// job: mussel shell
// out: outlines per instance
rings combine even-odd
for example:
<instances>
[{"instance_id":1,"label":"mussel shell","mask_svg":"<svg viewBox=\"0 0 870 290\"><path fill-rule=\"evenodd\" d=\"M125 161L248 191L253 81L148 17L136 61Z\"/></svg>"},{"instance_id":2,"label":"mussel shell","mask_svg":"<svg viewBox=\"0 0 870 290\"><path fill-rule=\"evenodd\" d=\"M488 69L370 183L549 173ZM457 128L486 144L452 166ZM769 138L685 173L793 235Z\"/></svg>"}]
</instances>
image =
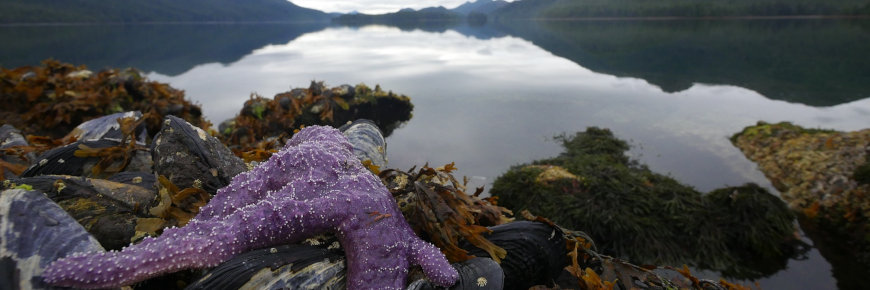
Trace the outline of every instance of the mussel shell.
<instances>
[{"instance_id":1,"label":"mussel shell","mask_svg":"<svg viewBox=\"0 0 870 290\"><path fill-rule=\"evenodd\" d=\"M211 270L185 289L293 289L344 289L346 280L344 255L339 251L325 249L321 247L306 245L292 244L256 250L241 254Z\"/></svg>"},{"instance_id":2,"label":"mussel shell","mask_svg":"<svg viewBox=\"0 0 870 290\"><path fill-rule=\"evenodd\" d=\"M386 142L383 133L373 121L365 119L359 119L351 123L341 126L339 129L353 146L353 151L356 157L362 161L369 160L375 165L383 169L387 165L386 148Z\"/></svg>"},{"instance_id":3,"label":"mussel shell","mask_svg":"<svg viewBox=\"0 0 870 290\"><path fill-rule=\"evenodd\" d=\"M79 125L66 135L69 137L74 137L80 141L94 141L102 139L111 139L119 141L123 138L122 133L120 130L120 125L117 120L121 118L127 118L132 117L137 120L143 117L142 113L138 111L125 112L112 114L84 122ZM147 137L147 131L143 122L136 129L138 143L145 144Z\"/></svg>"},{"instance_id":4,"label":"mussel shell","mask_svg":"<svg viewBox=\"0 0 870 290\"><path fill-rule=\"evenodd\" d=\"M127 184L98 179L92 179L69 176L53 176L49 175L11 180L16 184L26 184L42 192L70 215L100 242L103 247L110 250L119 249L129 244L135 233L137 218L142 217L151 217L149 210L157 198L157 194L155 190Z\"/></svg>"},{"instance_id":5,"label":"mussel shell","mask_svg":"<svg viewBox=\"0 0 870 290\"><path fill-rule=\"evenodd\" d=\"M65 175L95 177L106 177L101 174L95 175L92 171L93 168L101 158L99 157L78 157L74 155L76 151L86 147L96 149L107 148L121 145L119 141L107 139L92 141L80 141L53 149L41 155L34 164L22 173L20 177L30 177L42 175ZM148 153L137 150L133 155L129 163L121 170L128 171L150 171L151 165L151 159ZM117 160L119 167L122 160Z\"/></svg>"},{"instance_id":6,"label":"mussel shell","mask_svg":"<svg viewBox=\"0 0 870 290\"><path fill-rule=\"evenodd\" d=\"M165 176L180 189L194 187L195 181L199 181L202 189L214 195L217 190L227 185L233 177L247 169L243 161L235 155L217 139L204 131L175 116L168 116L164 121L162 129L155 137L151 151L154 162L154 170L156 174Z\"/></svg>"},{"instance_id":7,"label":"mussel shell","mask_svg":"<svg viewBox=\"0 0 870 290\"><path fill-rule=\"evenodd\" d=\"M109 177L107 180L115 182L138 186L147 189L156 189L155 185L157 180L154 174L149 172L120 172Z\"/></svg>"},{"instance_id":8,"label":"mussel shell","mask_svg":"<svg viewBox=\"0 0 870 290\"><path fill-rule=\"evenodd\" d=\"M567 258L566 241L561 230L544 223L527 221L517 221L488 228L493 232L483 236L487 239L507 251L506 257L502 260L500 265L504 272L505 277L504 284L504 289L526 289L535 285L549 285L555 280L567 264ZM487 252L463 240L458 245L476 257L489 257Z\"/></svg>"},{"instance_id":9,"label":"mussel shell","mask_svg":"<svg viewBox=\"0 0 870 290\"><path fill-rule=\"evenodd\" d=\"M19 130L9 124L0 125L0 149L5 149L17 146L28 146L29 144ZM4 150L0 150L0 157L3 161L13 165L14 166L20 166L20 168L27 168L29 165L28 160L35 160L35 154L31 153L27 153L23 158L23 159L13 155L6 155ZM0 176L0 179L9 179L17 177L12 170L3 170L3 176Z\"/></svg>"},{"instance_id":10,"label":"mussel shell","mask_svg":"<svg viewBox=\"0 0 870 290\"><path fill-rule=\"evenodd\" d=\"M79 252L98 252L103 251L98 242L80 225L61 208L39 191L29 191L21 189L11 189L0 192L0 274L0 289L53 289L43 282L42 274L45 268L54 260Z\"/></svg>"},{"instance_id":11,"label":"mussel shell","mask_svg":"<svg viewBox=\"0 0 870 290\"><path fill-rule=\"evenodd\" d=\"M503 289L505 276L503 269L493 259L477 257L466 261L452 264L459 274L459 280L452 286L447 289L468 290L488 290L486 289L498 290ZM411 283L405 290L439 289L440 287L433 285L428 280L420 279Z\"/></svg>"},{"instance_id":12,"label":"mussel shell","mask_svg":"<svg viewBox=\"0 0 870 290\"><path fill-rule=\"evenodd\" d=\"M20 131L13 126L8 124L3 124L5 125L0 126L0 149L4 149L9 148L15 146L27 146L28 143Z\"/></svg>"}]
</instances>

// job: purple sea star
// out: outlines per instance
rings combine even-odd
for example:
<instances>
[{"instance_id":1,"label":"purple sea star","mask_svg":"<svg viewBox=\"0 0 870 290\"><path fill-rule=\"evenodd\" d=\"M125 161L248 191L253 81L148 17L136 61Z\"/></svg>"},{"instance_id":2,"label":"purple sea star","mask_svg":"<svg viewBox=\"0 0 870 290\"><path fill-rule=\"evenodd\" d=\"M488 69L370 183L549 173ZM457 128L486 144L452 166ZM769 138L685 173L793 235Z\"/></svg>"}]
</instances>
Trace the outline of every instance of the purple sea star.
<instances>
[{"instance_id":1,"label":"purple sea star","mask_svg":"<svg viewBox=\"0 0 870 290\"><path fill-rule=\"evenodd\" d=\"M354 157L351 146L339 131L328 127L307 127L295 135L282 150L253 170L237 175L228 186L219 190L212 200L184 227L166 229L160 237L148 239L119 251L76 255L57 260L44 271L44 278L47 283L62 286L99 288L126 285L163 274L189 268L204 268L213 267L240 253L273 245L298 242L324 232L334 232L347 254L348 288L403 288L409 265L420 265L428 278L440 286L451 286L459 277L439 249L417 237L404 218L385 186Z\"/></svg>"}]
</instances>

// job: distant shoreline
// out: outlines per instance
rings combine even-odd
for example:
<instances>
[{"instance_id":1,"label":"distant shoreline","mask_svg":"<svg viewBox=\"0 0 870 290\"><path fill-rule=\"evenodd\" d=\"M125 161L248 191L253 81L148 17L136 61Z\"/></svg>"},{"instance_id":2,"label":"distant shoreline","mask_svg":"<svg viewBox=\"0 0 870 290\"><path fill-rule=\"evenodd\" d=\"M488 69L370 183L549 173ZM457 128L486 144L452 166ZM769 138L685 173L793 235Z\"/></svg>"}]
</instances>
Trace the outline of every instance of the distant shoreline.
<instances>
[{"instance_id":1,"label":"distant shoreline","mask_svg":"<svg viewBox=\"0 0 870 290\"><path fill-rule=\"evenodd\" d=\"M555 18L533 18L528 20L545 21L611 21L632 20L655 21L684 20L763 20L767 19L771 20L804 19L870 19L870 15L786 15L782 16L647 16L625 17L577 17Z\"/></svg>"},{"instance_id":2,"label":"distant shoreline","mask_svg":"<svg viewBox=\"0 0 870 290\"><path fill-rule=\"evenodd\" d=\"M28 22L6 23L0 23L0 27L31 26L83 26L106 25L176 25L180 24L197 25L213 25L236 24L242 24L246 25L255 24L305 24L318 23L329 24L329 21L149 21L145 22Z\"/></svg>"}]
</instances>

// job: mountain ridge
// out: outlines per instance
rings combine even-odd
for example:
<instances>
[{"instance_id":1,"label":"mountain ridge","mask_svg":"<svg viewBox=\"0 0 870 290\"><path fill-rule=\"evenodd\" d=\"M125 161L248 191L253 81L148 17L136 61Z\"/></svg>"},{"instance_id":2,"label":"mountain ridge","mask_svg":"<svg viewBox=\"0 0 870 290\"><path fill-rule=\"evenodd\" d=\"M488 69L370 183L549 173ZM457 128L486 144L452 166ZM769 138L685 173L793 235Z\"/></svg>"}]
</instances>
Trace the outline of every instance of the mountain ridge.
<instances>
[{"instance_id":1,"label":"mountain ridge","mask_svg":"<svg viewBox=\"0 0 870 290\"><path fill-rule=\"evenodd\" d=\"M122 5L120 0L66 0L62 1L46 0L4 0L0 5L0 23L138 23L161 22L295 22L328 21L330 15L317 10L301 7L284 0L125 0Z\"/></svg>"}]
</instances>

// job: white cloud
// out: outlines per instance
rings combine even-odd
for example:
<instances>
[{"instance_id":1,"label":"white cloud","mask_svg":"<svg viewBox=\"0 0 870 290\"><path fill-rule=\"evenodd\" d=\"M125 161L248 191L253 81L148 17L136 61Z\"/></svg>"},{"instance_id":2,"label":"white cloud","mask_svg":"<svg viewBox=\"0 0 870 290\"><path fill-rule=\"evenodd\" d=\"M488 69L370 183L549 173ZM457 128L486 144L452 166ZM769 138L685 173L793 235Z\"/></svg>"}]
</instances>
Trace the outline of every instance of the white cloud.
<instances>
[{"instance_id":1,"label":"white cloud","mask_svg":"<svg viewBox=\"0 0 870 290\"><path fill-rule=\"evenodd\" d=\"M374 14L394 12L404 8L412 8L417 9L431 7L443 6L449 8L453 8L471 0L445 0L423 1L401 0L291 0L295 4L304 7L311 8L327 12L338 12L345 13L355 11L365 13Z\"/></svg>"}]
</instances>

